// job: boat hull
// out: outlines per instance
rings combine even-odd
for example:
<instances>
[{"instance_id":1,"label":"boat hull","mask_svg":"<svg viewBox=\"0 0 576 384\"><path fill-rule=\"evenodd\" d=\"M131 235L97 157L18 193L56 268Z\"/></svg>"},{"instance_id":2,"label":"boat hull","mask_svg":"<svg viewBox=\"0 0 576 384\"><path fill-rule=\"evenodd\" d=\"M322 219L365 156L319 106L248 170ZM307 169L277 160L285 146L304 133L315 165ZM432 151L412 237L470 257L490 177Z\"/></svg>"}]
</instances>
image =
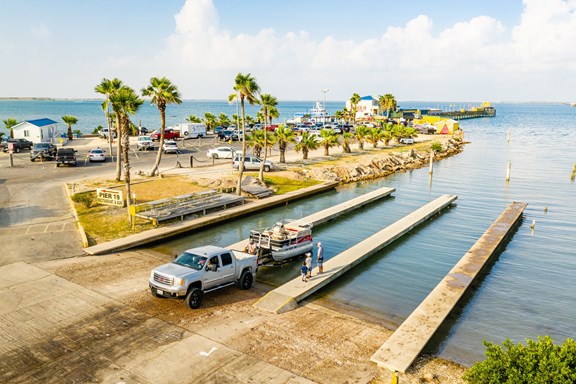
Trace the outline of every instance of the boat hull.
<instances>
[{"instance_id":1,"label":"boat hull","mask_svg":"<svg viewBox=\"0 0 576 384\"><path fill-rule=\"evenodd\" d=\"M283 261L287 259L296 257L306 253L307 252L311 252L313 248L313 242L309 242L305 243L297 244L277 249L271 249L271 254L272 258L276 261Z\"/></svg>"}]
</instances>

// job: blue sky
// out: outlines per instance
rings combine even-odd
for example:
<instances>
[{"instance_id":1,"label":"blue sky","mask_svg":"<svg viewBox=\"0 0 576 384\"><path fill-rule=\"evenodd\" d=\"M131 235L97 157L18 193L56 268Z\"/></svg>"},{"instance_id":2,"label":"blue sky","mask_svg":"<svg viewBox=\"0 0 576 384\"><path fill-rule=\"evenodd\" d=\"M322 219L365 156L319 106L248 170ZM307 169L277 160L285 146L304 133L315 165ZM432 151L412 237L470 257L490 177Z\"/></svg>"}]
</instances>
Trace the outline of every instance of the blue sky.
<instances>
[{"instance_id":1,"label":"blue sky","mask_svg":"<svg viewBox=\"0 0 576 384\"><path fill-rule=\"evenodd\" d=\"M36 97L81 98L97 97L92 88L104 77L117 77L136 89L143 88L151 76L167 76L177 85L185 99L224 99L231 91L235 74L248 71L256 77L263 91L285 100L308 100L321 98L321 89L329 88L328 100L346 100L355 92L374 95L392 93L400 100L459 101L574 101L576 97L576 55L573 45L576 40L576 0L486 0L482 1L428 0L350 2L338 0L243 1L233 0L83 0L3 0L0 4L0 70L3 75L0 97Z\"/></svg>"}]
</instances>

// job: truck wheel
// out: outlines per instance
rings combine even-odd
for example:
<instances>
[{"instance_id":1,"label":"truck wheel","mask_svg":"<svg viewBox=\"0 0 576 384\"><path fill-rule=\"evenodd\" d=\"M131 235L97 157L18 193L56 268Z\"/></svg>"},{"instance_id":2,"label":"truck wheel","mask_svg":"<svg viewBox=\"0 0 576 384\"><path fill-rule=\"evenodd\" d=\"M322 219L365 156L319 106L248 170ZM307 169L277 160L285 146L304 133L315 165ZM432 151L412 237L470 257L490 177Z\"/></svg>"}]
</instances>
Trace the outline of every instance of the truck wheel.
<instances>
[{"instance_id":1,"label":"truck wheel","mask_svg":"<svg viewBox=\"0 0 576 384\"><path fill-rule=\"evenodd\" d=\"M239 280L239 285L241 289L245 290L250 289L253 283L253 276L251 272L247 270L242 273L242 274Z\"/></svg>"},{"instance_id":2,"label":"truck wheel","mask_svg":"<svg viewBox=\"0 0 576 384\"><path fill-rule=\"evenodd\" d=\"M16 153L19 153L20 151L20 147L16 147L15 150Z\"/></svg>"},{"instance_id":3,"label":"truck wheel","mask_svg":"<svg viewBox=\"0 0 576 384\"><path fill-rule=\"evenodd\" d=\"M264 167L264 171L267 172L271 171L270 170L270 166L266 165Z\"/></svg>"},{"instance_id":4,"label":"truck wheel","mask_svg":"<svg viewBox=\"0 0 576 384\"><path fill-rule=\"evenodd\" d=\"M195 309L199 308L202 302L204 293L198 288L192 288L185 298L186 305L191 309Z\"/></svg>"}]
</instances>

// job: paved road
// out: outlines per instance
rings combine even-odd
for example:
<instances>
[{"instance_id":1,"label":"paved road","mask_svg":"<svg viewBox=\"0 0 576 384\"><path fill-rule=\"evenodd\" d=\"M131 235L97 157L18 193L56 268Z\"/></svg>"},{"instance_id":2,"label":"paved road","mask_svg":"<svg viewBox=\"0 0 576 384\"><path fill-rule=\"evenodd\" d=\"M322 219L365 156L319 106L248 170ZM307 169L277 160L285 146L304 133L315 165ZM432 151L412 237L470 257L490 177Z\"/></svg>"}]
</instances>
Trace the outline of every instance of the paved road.
<instances>
[{"instance_id":1,"label":"paved road","mask_svg":"<svg viewBox=\"0 0 576 384\"><path fill-rule=\"evenodd\" d=\"M114 179L115 165L110 159L104 163L90 163L85 160L89 149L99 147L106 149L107 145L104 140L96 138L77 140L70 145L78 150L78 159L82 159L76 167L56 167L54 162L31 162L27 150L14 155L14 167L9 167L8 154L0 152L0 242L2 251L0 255L0 265L6 265L17 261L34 262L79 256L83 254L81 241L77 233L63 183L78 181L84 179L101 177ZM162 157L161 172L173 172L177 160L185 167L189 166L189 159L191 155L196 159L194 172L202 173L229 170L228 161L220 160L212 167L212 160L206 157L206 150L210 147L221 144L205 139L203 143L187 141L183 147L180 155L167 154ZM132 172L140 171L147 172L155 161L156 151L141 152L131 151Z\"/></svg>"}]
</instances>

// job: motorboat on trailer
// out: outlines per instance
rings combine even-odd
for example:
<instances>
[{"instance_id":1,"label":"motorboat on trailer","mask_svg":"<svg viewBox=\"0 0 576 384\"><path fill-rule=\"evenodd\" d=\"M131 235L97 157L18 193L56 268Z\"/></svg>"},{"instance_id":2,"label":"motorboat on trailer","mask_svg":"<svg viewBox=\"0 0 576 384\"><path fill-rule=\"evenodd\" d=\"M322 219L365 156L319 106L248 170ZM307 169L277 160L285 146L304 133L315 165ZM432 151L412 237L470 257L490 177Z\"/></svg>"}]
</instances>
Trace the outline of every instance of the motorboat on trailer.
<instances>
[{"instance_id":1,"label":"motorboat on trailer","mask_svg":"<svg viewBox=\"0 0 576 384\"><path fill-rule=\"evenodd\" d=\"M285 261L304 254L311 251L313 247L312 229L313 225L310 223L304 223L292 220L286 220L275 223L274 227L254 230L250 231L250 237L256 244L258 248L259 259L261 264L272 261L277 263L281 263Z\"/></svg>"}]
</instances>

